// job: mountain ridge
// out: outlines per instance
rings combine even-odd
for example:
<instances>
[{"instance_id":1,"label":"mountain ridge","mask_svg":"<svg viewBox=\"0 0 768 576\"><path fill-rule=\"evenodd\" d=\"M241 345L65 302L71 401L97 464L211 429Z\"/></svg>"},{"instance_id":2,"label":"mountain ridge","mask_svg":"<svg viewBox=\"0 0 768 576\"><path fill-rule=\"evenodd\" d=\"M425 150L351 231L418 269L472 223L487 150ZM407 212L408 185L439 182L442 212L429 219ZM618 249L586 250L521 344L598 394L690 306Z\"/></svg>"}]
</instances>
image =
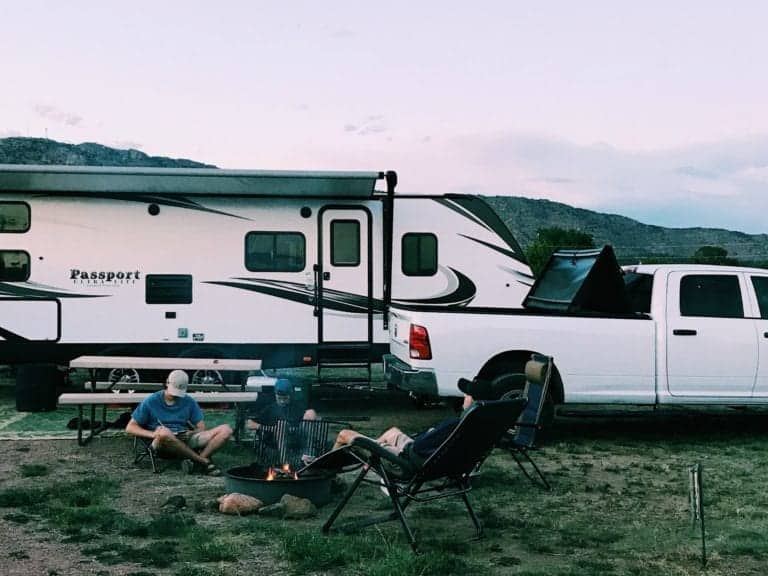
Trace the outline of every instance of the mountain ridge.
<instances>
[{"instance_id":1,"label":"mountain ridge","mask_svg":"<svg viewBox=\"0 0 768 576\"><path fill-rule=\"evenodd\" d=\"M527 246L535 239L538 228L552 227L579 230L592 236L596 245L611 244L622 262L634 262L650 259L657 261L690 259L700 246L718 246L728 250L728 256L745 263L765 263L768 259L768 235L702 227L670 228L642 223L622 215L602 213L549 200L497 195L483 197L512 231L522 246ZM0 139L0 164L48 164L110 166L216 168L215 166L186 159L176 159L159 156L150 156L136 149L117 149L95 143L68 144L41 138L10 137Z\"/></svg>"}]
</instances>

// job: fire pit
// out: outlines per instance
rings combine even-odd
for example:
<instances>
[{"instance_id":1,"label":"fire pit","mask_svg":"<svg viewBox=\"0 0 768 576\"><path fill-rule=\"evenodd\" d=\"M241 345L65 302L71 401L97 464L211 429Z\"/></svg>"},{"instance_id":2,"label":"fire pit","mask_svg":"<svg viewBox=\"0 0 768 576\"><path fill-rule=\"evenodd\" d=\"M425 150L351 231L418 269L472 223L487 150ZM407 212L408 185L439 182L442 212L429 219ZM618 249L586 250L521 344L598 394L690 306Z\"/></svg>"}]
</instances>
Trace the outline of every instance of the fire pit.
<instances>
[{"instance_id":1,"label":"fire pit","mask_svg":"<svg viewBox=\"0 0 768 576\"><path fill-rule=\"evenodd\" d=\"M331 495L330 487L333 475L303 475L299 477L287 467L265 469L255 464L232 468L225 473L225 487L228 493L235 492L253 496L268 505L279 501L284 494L290 494L294 496L308 499L319 507L329 502Z\"/></svg>"}]
</instances>

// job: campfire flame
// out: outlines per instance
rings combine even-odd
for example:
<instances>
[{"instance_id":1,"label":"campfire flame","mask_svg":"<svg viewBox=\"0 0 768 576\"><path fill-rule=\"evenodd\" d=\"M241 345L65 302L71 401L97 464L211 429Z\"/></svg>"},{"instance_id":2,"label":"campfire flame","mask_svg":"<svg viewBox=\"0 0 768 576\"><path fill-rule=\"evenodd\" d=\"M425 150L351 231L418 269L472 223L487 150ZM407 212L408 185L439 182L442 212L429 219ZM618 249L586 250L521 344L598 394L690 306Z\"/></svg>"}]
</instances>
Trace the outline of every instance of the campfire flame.
<instances>
[{"instance_id":1,"label":"campfire flame","mask_svg":"<svg viewBox=\"0 0 768 576\"><path fill-rule=\"evenodd\" d=\"M298 480L298 475L296 471L293 471L288 463L284 463L278 468L273 467L269 467L267 474L265 478L266 481L273 481L277 479L289 479Z\"/></svg>"}]
</instances>

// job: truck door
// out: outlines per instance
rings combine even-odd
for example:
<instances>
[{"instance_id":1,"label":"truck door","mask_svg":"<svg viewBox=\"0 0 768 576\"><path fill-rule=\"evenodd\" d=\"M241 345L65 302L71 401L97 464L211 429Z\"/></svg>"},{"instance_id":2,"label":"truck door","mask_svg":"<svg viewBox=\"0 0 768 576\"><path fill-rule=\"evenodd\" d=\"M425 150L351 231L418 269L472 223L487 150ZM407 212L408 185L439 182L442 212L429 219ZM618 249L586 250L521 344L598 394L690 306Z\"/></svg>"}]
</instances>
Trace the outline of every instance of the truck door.
<instances>
[{"instance_id":1,"label":"truck door","mask_svg":"<svg viewBox=\"0 0 768 576\"><path fill-rule=\"evenodd\" d=\"M372 256L371 215L367 208L337 206L321 209L319 213L320 229L317 278L318 294L318 339L320 343L333 342L370 342L372 338L372 288Z\"/></svg>"},{"instance_id":2,"label":"truck door","mask_svg":"<svg viewBox=\"0 0 768 576\"><path fill-rule=\"evenodd\" d=\"M754 389L753 396L758 397L768 397L768 275L753 275L749 276L749 282L752 286L754 290L753 315L755 317L756 335L758 343L758 370Z\"/></svg>"},{"instance_id":3,"label":"truck door","mask_svg":"<svg viewBox=\"0 0 768 576\"><path fill-rule=\"evenodd\" d=\"M745 312L748 292L745 279L741 274L708 272L704 273L676 272L669 275L667 302L667 381L670 395L691 397L751 397L756 376L758 356L755 322Z\"/></svg>"}]
</instances>

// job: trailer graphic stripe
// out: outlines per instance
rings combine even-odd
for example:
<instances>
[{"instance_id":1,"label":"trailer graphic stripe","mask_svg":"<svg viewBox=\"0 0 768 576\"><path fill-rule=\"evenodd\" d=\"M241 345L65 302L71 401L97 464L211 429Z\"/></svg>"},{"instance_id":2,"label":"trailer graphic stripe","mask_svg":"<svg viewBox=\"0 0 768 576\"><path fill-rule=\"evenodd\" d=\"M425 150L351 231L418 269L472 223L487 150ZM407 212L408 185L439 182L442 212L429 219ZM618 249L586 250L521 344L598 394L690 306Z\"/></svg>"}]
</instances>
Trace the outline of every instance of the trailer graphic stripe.
<instances>
[{"instance_id":1,"label":"trailer graphic stripe","mask_svg":"<svg viewBox=\"0 0 768 576\"><path fill-rule=\"evenodd\" d=\"M203 283L240 289L268 295L311 306L315 306L315 292L313 288L307 288L305 284L292 282L253 278L236 278L228 281L207 281ZM400 303L415 304L427 306L465 306L473 300L476 294L476 286L468 277L455 269L449 268L455 278L456 287L452 291L429 298L393 300L394 303ZM322 306L328 309L337 311L364 314L368 312L369 300L366 296L334 290L323 290ZM383 300L372 298L370 304L374 314L381 314L385 310Z\"/></svg>"},{"instance_id":2,"label":"trailer graphic stripe","mask_svg":"<svg viewBox=\"0 0 768 576\"><path fill-rule=\"evenodd\" d=\"M97 194L72 192L66 196L110 199L124 201L152 204L156 204L205 212L222 215L244 220L252 220L249 218L235 214L206 207L196 202L181 196L149 195L133 195L102 193ZM44 196L54 196L52 195L41 195Z\"/></svg>"},{"instance_id":3,"label":"trailer graphic stripe","mask_svg":"<svg viewBox=\"0 0 768 576\"><path fill-rule=\"evenodd\" d=\"M23 337L18 334L6 329L0 327L0 337L5 340L10 342L21 343L28 342L30 341Z\"/></svg>"},{"instance_id":4,"label":"trailer graphic stripe","mask_svg":"<svg viewBox=\"0 0 768 576\"><path fill-rule=\"evenodd\" d=\"M107 297L111 295L86 294L62 292L57 289L52 290L48 289L33 288L26 285L21 286L14 284L4 282L0 282L0 295L6 295L24 297L38 297L61 298L94 298Z\"/></svg>"},{"instance_id":5,"label":"trailer graphic stripe","mask_svg":"<svg viewBox=\"0 0 768 576\"><path fill-rule=\"evenodd\" d=\"M518 255L514 252L494 245L488 242L460 233L458 235L475 242L483 245L489 248L513 259L517 261L524 263ZM530 276L531 280L534 277Z\"/></svg>"}]
</instances>

